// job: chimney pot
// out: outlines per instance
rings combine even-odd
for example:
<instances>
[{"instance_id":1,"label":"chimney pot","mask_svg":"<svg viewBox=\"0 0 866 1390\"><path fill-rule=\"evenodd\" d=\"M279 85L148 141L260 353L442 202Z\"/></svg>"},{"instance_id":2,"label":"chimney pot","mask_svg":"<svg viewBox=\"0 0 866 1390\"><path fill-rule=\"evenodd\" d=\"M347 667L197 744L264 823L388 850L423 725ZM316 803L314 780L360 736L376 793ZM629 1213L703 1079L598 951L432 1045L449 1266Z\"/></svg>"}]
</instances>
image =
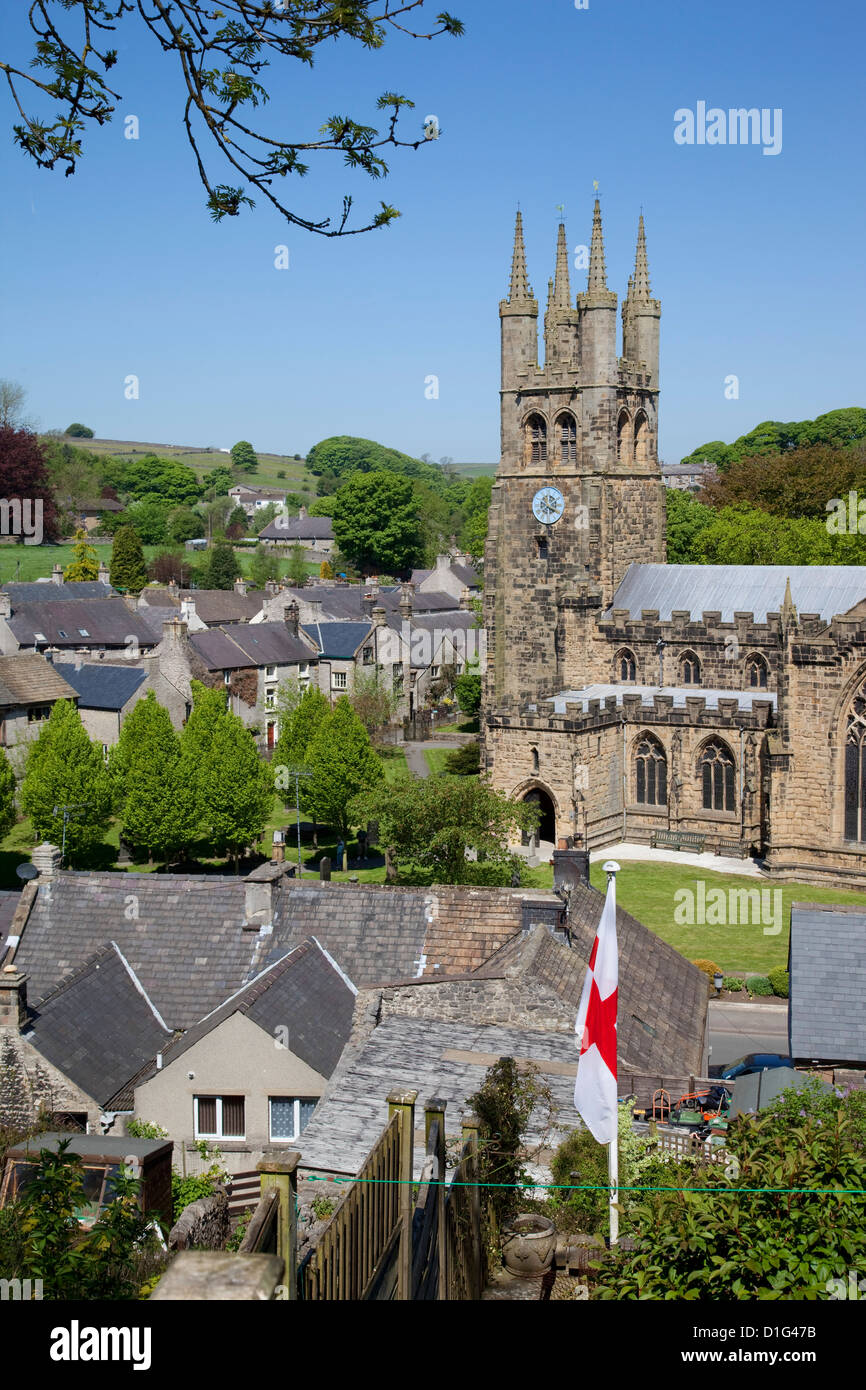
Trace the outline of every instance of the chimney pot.
<instances>
[{"instance_id":1,"label":"chimney pot","mask_svg":"<svg viewBox=\"0 0 866 1390\"><path fill-rule=\"evenodd\" d=\"M284 608L284 619L293 636L298 637L299 619L299 606L296 600L294 600Z\"/></svg>"},{"instance_id":2,"label":"chimney pot","mask_svg":"<svg viewBox=\"0 0 866 1390\"><path fill-rule=\"evenodd\" d=\"M0 975L0 1028L11 1028L18 1032L26 1022L28 1011L27 1007L26 984L29 977L19 973L15 964L6 966Z\"/></svg>"},{"instance_id":3,"label":"chimney pot","mask_svg":"<svg viewBox=\"0 0 866 1390\"><path fill-rule=\"evenodd\" d=\"M56 585L61 585L63 582L63 571L59 562L55 562L52 571L52 582Z\"/></svg>"},{"instance_id":4,"label":"chimney pot","mask_svg":"<svg viewBox=\"0 0 866 1390\"><path fill-rule=\"evenodd\" d=\"M43 882L52 879L60 866L61 856L61 851L58 847L44 841L31 852L31 861L38 871L39 880Z\"/></svg>"}]
</instances>

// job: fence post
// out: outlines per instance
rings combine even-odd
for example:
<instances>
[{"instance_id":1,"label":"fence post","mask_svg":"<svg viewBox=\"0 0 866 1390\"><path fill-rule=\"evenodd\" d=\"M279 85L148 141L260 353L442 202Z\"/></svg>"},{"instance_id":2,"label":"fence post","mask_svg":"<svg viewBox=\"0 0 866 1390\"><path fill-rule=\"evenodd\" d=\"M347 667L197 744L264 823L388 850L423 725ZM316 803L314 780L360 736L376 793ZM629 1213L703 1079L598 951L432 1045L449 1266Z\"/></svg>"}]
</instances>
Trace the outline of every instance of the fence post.
<instances>
[{"instance_id":1,"label":"fence post","mask_svg":"<svg viewBox=\"0 0 866 1390\"><path fill-rule=\"evenodd\" d=\"M262 1196L273 1187L277 1189L279 1206L277 1235L277 1253L283 1258L289 1300L297 1300L297 1166L302 1155L297 1151L289 1151L284 1155L274 1160L262 1160L256 1165L260 1175L260 1191Z\"/></svg>"},{"instance_id":2,"label":"fence post","mask_svg":"<svg viewBox=\"0 0 866 1390\"><path fill-rule=\"evenodd\" d=\"M398 1263L398 1298L407 1302L411 1297L412 1225L413 1203L413 1171L415 1108L417 1090L393 1090L387 1097L389 1108L389 1122L395 1113L400 1113L399 1181L399 1205L401 1221L400 1244Z\"/></svg>"},{"instance_id":3,"label":"fence post","mask_svg":"<svg viewBox=\"0 0 866 1390\"><path fill-rule=\"evenodd\" d=\"M425 1105L425 1141L427 1154L430 1155L430 1138L433 1127L438 1121L438 1136L435 1149L437 1193L437 1239L438 1261L438 1300L447 1300L449 1295L448 1282L447 1235L445 1205L446 1201L445 1132L445 1113L447 1100L437 1097L431 1097Z\"/></svg>"},{"instance_id":4,"label":"fence post","mask_svg":"<svg viewBox=\"0 0 866 1390\"><path fill-rule=\"evenodd\" d=\"M482 1291L483 1269L484 1264L482 1247L481 1222L480 1161L479 1149L480 1122L477 1116L467 1112L462 1118L461 1135L463 1146L469 1144L471 1156L467 1169L467 1177L473 1183L469 1190L469 1201L472 1259L471 1297L475 1300L480 1300Z\"/></svg>"}]
</instances>

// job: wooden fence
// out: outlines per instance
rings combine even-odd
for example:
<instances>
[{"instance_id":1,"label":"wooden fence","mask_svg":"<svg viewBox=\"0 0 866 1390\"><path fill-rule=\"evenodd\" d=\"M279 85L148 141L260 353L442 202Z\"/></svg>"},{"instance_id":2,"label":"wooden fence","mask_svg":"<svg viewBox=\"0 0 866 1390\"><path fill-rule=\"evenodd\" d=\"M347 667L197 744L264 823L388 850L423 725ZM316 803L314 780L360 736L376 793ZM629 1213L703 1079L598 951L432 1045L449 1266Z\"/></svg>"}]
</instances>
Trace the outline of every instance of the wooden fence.
<instances>
[{"instance_id":1,"label":"wooden fence","mask_svg":"<svg viewBox=\"0 0 866 1390\"><path fill-rule=\"evenodd\" d=\"M235 1219L256 1207L260 1198L261 1176L257 1169L232 1174L226 1186L229 1203L229 1214L231 1219Z\"/></svg>"}]
</instances>

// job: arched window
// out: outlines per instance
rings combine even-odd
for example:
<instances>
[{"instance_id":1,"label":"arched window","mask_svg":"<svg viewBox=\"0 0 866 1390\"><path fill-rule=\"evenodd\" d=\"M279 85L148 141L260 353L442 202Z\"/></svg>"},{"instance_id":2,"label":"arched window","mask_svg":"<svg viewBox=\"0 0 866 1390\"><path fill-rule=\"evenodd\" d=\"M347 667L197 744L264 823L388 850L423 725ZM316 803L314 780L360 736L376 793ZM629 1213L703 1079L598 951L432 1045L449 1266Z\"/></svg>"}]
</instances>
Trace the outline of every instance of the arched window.
<instances>
[{"instance_id":1,"label":"arched window","mask_svg":"<svg viewBox=\"0 0 866 1390\"><path fill-rule=\"evenodd\" d=\"M559 416L557 423L559 435L559 458L562 463L577 463L577 425L573 415L567 413Z\"/></svg>"},{"instance_id":2,"label":"arched window","mask_svg":"<svg viewBox=\"0 0 866 1390\"><path fill-rule=\"evenodd\" d=\"M766 660L759 654L754 654L747 658L745 669L745 680L746 688L755 688L766 689L768 684L768 670Z\"/></svg>"},{"instance_id":3,"label":"arched window","mask_svg":"<svg viewBox=\"0 0 866 1390\"><path fill-rule=\"evenodd\" d=\"M531 751L532 753L532 769L535 774L539 771L539 755L537 747L533 747Z\"/></svg>"},{"instance_id":4,"label":"arched window","mask_svg":"<svg viewBox=\"0 0 866 1390\"><path fill-rule=\"evenodd\" d=\"M526 422L526 461L535 464L547 461L547 426L543 417L537 414L531 414Z\"/></svg>"},{"instance_id":5,"label":"arched window","mask_svg":"<svg viewBox=\"0 0 866 1390\"><path fill-rule=\"evenodd\" d=\"M646 415L641 411L635 419L634 430L634 462L639 463L645 463L649 461L649 427Z\"/></svg>"},{"instance_id":6,"label":"arched window","mask_svg":"<svg viewBox=\"0 0 866 1390\"><path fill-rule=\"evenodd\" d=\"M707 810L722 811L735 811L735 766L733 757L729 749L720 741L713 741L705 746L700 759L700 771L702 779L703 808Z\"/></svg>"},{"instance_id":7,"label":"arched window","mask_svg":"<svg viewBox=\"0 0 866 1390\"><path fill-rule=\"evenodd\" d=\"M845 748L845 839L861 841L866 840L866 682L864 682L855 695L850 705L846 721Z\"/></svg>"},{"instance_id":8,"label":"arched window","mask_svg":"<svg viewBox=\"0 0 866 1390\"><path fill-rule=\"evenodd\" d=\"M660 743L650 735L646 735L639 741L635 755L636 791L636 800L638 804L665 806L667 802L667 767L665 753Z\"/></svg>"},{"instance_id":9,"label":"arched window","mask_svg":"<svg viewBox=\"0 0 866 1390\"><path fill-rule=\"evenodd\" d=\"M701 667L700 660L694 652L689 651L680 655L679 664L680 682L684 685L699 685L701 680Z\"/></svg>"},{"instance_id":10,"label":"arched window","mask_svg":"<svg viewBox=\"0 0 866 1390\"><path fill-rule=\"evenodd\" d=\"M627 411L622 410L617 421L617 459L621 461L630 461L632 456L632 440L631 421Z\"/></svg>"},{"instance_id":11,"label":"arched window","mask_svg":"<svg viewBox=\"0 0 866 1390\"><path fill-rule=\"evenodd\" d=\"M622 682L636 681L636 661L633 653L627 649L622 649L615 658L615 664L618 680Z\"/></svg>"}]
</instances>

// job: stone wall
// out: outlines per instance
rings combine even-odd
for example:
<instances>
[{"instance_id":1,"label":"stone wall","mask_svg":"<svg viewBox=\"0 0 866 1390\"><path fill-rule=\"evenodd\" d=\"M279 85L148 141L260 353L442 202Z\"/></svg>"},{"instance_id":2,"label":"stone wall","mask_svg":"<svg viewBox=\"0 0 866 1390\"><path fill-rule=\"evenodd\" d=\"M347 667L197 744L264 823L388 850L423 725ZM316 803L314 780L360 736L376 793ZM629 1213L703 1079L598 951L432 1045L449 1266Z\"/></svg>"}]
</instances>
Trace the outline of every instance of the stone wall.
<instances>
[{"instance_id":1,"label":"stone wall","mask_svg":"<svg viewBox=\"0 0 866 1390\"><path fill-rule=\"evenodd\" d=\"M211 1250L223 1250L230 1231L228 1196L225 1187L217 1186L212 1195L196 1200L186 1207L169 1233L168 1244L170 1250L180 1250L192 1248Z\"/></svg>"},{"instance_id":2,"label":"stone wall","mask_svg":"<svg viewBox=\"0 0 866 1390\"><path fill-rule=\"evenodd\" d=\"M90 1132L100 1133L100 1108L98 1103L75 1086L66 1076L50 1063L14 1028L0 1029L0 1124L17 1129L26 1129L42 1116L60 1112L86 1113Z\"/></svg>"}]
</instances>

